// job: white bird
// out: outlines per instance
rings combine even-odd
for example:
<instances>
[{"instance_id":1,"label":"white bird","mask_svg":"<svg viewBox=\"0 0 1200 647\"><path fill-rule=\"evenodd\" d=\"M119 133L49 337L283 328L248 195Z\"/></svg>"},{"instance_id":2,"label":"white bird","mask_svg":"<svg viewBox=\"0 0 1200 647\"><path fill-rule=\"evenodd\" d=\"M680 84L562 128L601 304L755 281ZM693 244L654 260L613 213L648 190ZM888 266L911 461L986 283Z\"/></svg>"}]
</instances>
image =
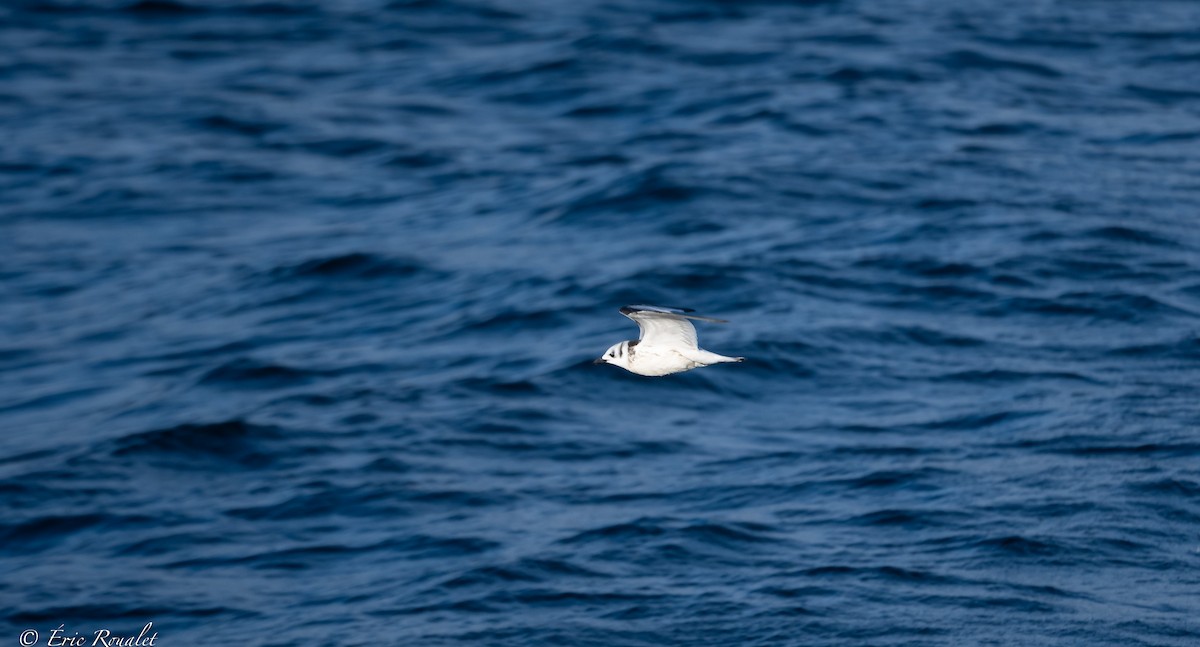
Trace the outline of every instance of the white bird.
<instances>
[{"instance_id":1,"label":"white bird","mask_svg":"<svg viewBox=\"0 0 1200 647\"><path fill-rule=\"evenodd\" d=\"M696 329L688 319L725 324L725 320L692 315L693 310L645 305L632 305L621 308L620 312L637 323L640 329L639 339L620 342L609 348L602 357L595 360L594 364L611 364L643 376L662 376L719 363L744 361L744 357L727 357L698 348Z\"/></svg>"}]
</instances>

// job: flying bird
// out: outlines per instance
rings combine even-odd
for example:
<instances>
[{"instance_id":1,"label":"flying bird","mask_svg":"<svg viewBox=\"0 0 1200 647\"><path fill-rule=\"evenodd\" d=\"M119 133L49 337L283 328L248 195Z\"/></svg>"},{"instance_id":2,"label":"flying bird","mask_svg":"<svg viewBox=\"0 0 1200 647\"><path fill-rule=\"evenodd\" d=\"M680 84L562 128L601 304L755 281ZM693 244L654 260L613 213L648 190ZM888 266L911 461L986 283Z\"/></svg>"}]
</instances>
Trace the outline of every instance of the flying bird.
<instances>
[{"instance_id":1,"label":"flying bird","mask_svg":"<svg viewBox=\"0 0 1200 647\"><path fill-rule=\"evenodd\" d=\"M728 323L724 320L688 314L694 310L646 305L631 305L620 308L620 312L637 323L640 329L639 339L623 341L613 345L599 358L595 360L594 364L612 364L642 376L662 376L720 363L745 361L743 357L727 357L698 348L696 329L690 320L718 323Z\"/></svg>"}]
</instances>

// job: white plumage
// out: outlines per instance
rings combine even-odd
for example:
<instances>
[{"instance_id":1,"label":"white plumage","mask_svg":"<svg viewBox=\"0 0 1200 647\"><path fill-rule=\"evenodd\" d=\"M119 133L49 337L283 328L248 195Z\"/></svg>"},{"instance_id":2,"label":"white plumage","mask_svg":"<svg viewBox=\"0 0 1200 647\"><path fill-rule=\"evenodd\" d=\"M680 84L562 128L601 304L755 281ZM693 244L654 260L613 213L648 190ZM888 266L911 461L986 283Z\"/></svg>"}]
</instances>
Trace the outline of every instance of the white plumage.
<instances>
[{"instance_id":1,"label":"white plumage","mask_svg":"<svg viewBox=\"0 0 1200 647\"><path fill-rule=\"evenodd\" d=\"M693 310L644 305L632 305L621 308L620 312L637 323L641 333L638 340L623 341L612 346L595 363L613 364L636 374L647 376L661 376L689 370L697 367L726 362L741 362L745 358L724 356L698 348L696 330L689 319L717 323L726 323L722 320L689 314Z\"/></svg>"}]
</instances>

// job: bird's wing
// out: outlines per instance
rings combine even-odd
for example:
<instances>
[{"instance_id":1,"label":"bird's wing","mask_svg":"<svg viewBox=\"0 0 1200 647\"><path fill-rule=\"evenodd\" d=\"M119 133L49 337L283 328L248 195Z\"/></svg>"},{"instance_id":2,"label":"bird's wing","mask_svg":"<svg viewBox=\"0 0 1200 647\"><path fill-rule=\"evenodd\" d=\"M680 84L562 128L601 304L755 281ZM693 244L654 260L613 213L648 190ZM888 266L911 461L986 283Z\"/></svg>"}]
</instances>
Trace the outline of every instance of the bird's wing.
<instances>
[{"instance_id":1,"label":"bird's wing","mask_svg":"<svg viewBox=\"0 0 1200 647\"><path fill-rule=\"evenodd\" d=\"M696 331L689 319L720 323L726 323L722 320L688 314L694 311L687 309L642 305L632 305L621 308L620 312L637 323L640 329L639 342L649 345L698 349Z\"/></svg>"}]
</instances>

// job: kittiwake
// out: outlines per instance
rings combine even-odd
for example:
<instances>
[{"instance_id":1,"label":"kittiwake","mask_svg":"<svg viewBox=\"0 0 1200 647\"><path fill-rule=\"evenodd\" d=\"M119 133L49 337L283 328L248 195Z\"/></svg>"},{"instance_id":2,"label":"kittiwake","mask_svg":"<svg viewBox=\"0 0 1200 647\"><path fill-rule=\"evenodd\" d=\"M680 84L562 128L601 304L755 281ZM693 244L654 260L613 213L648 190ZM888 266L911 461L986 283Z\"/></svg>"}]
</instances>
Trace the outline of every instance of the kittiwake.
<instances>
[{"instance_id":1,"label":"kittiwake","mask_svg":"<svg viewBox=\"0 0 1200 647\"><path fill-rule=\"evenodd\" d=\"M744 361L744 357L727 357L698 348L696 329L688 319L725 324L725 320L693 315L693 310L646 305L630 305L620 309L621 313L636 322L640 329L639 340L623 341L612 346L599 358L595 360L595 364L612 364L642 376L662 376L719 363Z\"/></svg>"}]
</instances>

